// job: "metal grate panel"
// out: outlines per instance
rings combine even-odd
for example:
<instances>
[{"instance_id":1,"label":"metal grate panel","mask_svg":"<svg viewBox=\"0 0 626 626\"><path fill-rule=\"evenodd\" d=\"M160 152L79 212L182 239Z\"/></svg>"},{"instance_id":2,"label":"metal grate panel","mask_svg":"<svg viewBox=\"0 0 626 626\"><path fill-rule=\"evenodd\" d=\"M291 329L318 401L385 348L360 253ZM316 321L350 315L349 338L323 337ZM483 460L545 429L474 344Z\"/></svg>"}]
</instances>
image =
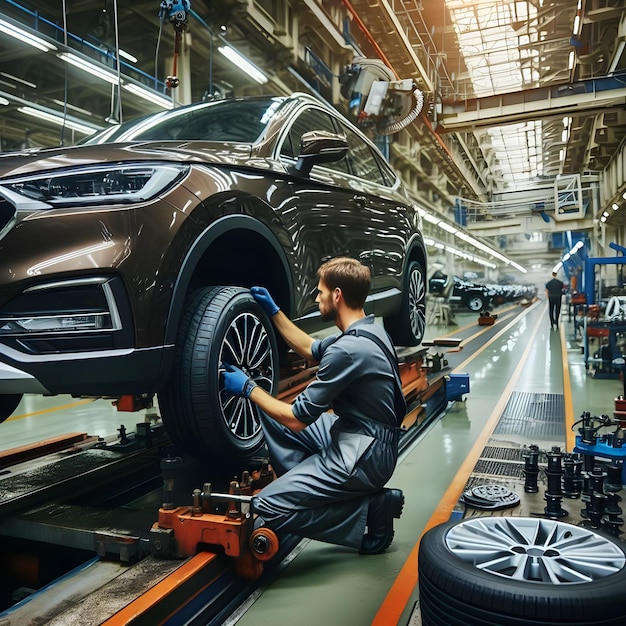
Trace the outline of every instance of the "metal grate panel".
<instances>
[{"instance_id":1,"label":"metal grate panel","mask_svg":"<svg viewBox=\"0 0 626 626\"><path fill-rule=\"evenodd\" d=\"M537 393L521 392L513 391L510 397L494 432L495 435L512 435L525 437L532 442L551 440L564 440L565 434L564 398L562 394Z\"/></svg>"},{"instance_id":2,"label":"metal grate panel","mask_svg":"<svg viewBox=\"0 0 626 626\"><path fill-rule=\"evenodd\" d=\"M523 464L504 462L486 459L480 459L477 463L474 469L474 473L492 476L503 476L515 478L523 478Z\"/></svg>"},{"instance_id":3,"label":"metal grate panel","mask_svg":"<svg viewBox=\"0 0 626 626\"><path fill-rule=\"evenodd\" d=\"M527 448L516 448L497 446L486 446L481 454L481 458L496 459L506 461L512 461L524 463L524 455L529 453Z\"/></svg>"}]
</instances>

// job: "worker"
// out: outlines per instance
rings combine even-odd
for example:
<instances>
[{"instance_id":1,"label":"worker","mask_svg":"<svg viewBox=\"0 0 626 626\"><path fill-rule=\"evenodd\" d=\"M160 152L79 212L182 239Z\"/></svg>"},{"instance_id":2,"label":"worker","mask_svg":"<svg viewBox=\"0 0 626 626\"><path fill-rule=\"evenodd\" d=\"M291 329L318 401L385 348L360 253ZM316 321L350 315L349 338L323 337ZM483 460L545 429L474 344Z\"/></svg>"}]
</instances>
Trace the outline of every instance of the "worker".
<instances>
[{"instance_id":1,"label":"worker","mask_svg":"<svg viewBox=\"0 0 626 626\"><path fill-rule=\"evenodd\" d=\"M553 271L552 274L552 279L546 283L546 293L548 297L550 324L551 322L551 329L555 329L558 330L558 325L560 314L562 296L565 285L561 280L557 279L557 273Z\"/></svg>"},{"instance_id":2,"label":"worker","mask_svg":"<svg viewBox=\"0 0 626 626\"><path fill-rule=\"evenodd\" d=\"M259 406L264 414L262 423L272 465L278 477L252 498L251 508L256 517L254 527L265 526L280 535L290 534L355 548L362 554L379 554L389 547L394 536L393 520L400 517L404 503L402 490L383 488L396 468L400 430L398 426L406 411L398 376L385 350L395 355L393 344L384 330L363 308L370 286L370 270L354 258L338 257L323 264L318 271L317 301L322 320L334 322L343 333L316 341L295 325L276 304L265 287L253 287L250 293L271 318L275 327L292 349L308 361L320 363L316 377L291 404L278 400L260 387L240 369L224 363L223 388L230 394L247 398ZM376 337L359 336L360 331Z\"/></svg>"}]
</instances>

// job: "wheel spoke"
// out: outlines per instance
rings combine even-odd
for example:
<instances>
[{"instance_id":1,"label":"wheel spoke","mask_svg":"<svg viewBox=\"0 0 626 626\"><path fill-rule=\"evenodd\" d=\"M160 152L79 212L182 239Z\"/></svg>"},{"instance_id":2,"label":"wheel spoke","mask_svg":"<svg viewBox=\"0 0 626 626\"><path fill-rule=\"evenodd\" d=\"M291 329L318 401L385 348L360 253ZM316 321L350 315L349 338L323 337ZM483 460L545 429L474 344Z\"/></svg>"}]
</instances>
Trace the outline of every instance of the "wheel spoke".
<instances>
[{"instance_id":1,"label":"wheel spoke","mask_svg":"<svg viewBox=\"0 0 626 626\"><path fill-rule=\"evenodd\" d=\"M424 278L420 270L416 270L410 275L409 290L409 315L411 328L415 337L423 337L425 330L426 321L425 304L425 283Z\"/></svg>"},{"instance_id":2,"label":"wheel spoke","mask_svg":"<svg viewBox=\"0 0 626 626\"><path fill-rule=\"evenodd\" d=\"M271 391L275 366L273 360L271 344L268 334L260 319L252 313L247 312L239 315L233 319L224 337L220 352L220 359L233 364L241 368L260 386L267 391ZM234 403L223 394L220 396L223 418L229 431L234 436L242 440L246 440L255 437L261 430L260 412L256 405L247 399L237 398Z\"/></svg>"}]
</instances>

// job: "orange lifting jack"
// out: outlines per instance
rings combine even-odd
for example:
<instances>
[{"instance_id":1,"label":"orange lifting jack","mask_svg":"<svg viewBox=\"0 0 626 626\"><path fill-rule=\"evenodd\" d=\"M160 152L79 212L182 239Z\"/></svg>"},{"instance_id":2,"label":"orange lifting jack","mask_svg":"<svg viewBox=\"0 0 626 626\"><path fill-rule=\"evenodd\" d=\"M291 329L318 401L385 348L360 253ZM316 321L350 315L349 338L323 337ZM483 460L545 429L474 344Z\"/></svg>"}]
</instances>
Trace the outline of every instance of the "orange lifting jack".
<instances>
[{"instance_id":1,"label":"orange lifting jack","mask_svg":"<svg viewBox=\"0 0 626 626\"><path fill-rule=\"evenodd\" d=\"M491 314L488 310L484 310L479 313L478 324L480 326L489 326L494 324L498 316L497 314Z\"/></svg>"},{"instance_id":2,"label":"orange lifting jack","mask_svg":"<svg viewBox=\"0 0 626 626\"><path fill-rule=\"evenodd\" d=\"M193 556L203 549L221 548L226 556L234 558L236 572L245 579L255 580L260 577L264 568L263 563L277 554L279 547L278 538L272 530L262 527L254 530L250 506L251 497L274 477L269 463L264 463L262 469L251 473L245 471L240 482L231 481L228 494L212 492L210 483L205 483L202 490L196 488L193 492L193 506L177 506L167 502L159 509L158 520L152 527L150 533L151 552L154 556L168 558L183 558ZM166 495L172 491L171 472L181 463L180 459L163 459L164 487ZM212 512L216 501L228 503L225 513Z\"/></svg>"}]
</instances>

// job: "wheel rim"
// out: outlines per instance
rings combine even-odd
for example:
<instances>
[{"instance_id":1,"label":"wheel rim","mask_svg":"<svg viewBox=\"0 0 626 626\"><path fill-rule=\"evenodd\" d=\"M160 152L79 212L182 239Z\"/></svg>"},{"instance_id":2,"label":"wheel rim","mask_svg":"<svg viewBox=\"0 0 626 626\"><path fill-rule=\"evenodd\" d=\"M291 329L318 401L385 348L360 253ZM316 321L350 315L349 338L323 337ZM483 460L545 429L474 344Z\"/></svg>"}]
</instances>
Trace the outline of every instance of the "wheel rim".
<instances>
[{"instance_id":1,"label":"wheel rim","mask_svg":"<svg viewBox=\"0 0 626 626\"><path fill-rule=\"evenodd\" d=\"M477 296L473 296L469 301L469 307L472 311L476 311L480 310L483 306L483 302L482 299Z\"/></svg>"},{"instance_id":2,"label":"wheel rim","mask_svg":"<svg viewBox=\"0 0 626 626\"><path fill-rule=\"evenodd\" d=\"M219 362L226 362L240 368L261 387L271 393L276 369L270 338L261 320L254 314L247 312L234 317L225 334L220 347ZM223 388L220 384L220 403L222 416L226 428L233 436L242 441L246 441L255 438L261 430L260 410L251 400L232 396L224 392ZM220 365L218 373L219 379L223 369Z\"/></svg>"},{"instance_id":3,"label":"wheel rim","mask_svg":"<svg viewBox=\"0 0 626 626\"><path fill-rule=\"evenodd\" d=\"M623 569L626 559L620 548L607 539L587 529L558 521L532 518L499 517L468 520L453 527L448 531L445 540L448 549L458 558L494 575L517 581L559 584L586 583L609 576Z\"/></svg>"},{"instance_id":4,"label":"wheel rim","mask_svg":"<svg viewBox=\"0 0 626 626\"><path fill-rule=\"evenodd\" d=\"M412 334L420 341L424 334L426 322L425 309L425 280L420 268L416 268L410 275L408 295L409 293L409 316Z\"/></svg>"}]
</instances>

